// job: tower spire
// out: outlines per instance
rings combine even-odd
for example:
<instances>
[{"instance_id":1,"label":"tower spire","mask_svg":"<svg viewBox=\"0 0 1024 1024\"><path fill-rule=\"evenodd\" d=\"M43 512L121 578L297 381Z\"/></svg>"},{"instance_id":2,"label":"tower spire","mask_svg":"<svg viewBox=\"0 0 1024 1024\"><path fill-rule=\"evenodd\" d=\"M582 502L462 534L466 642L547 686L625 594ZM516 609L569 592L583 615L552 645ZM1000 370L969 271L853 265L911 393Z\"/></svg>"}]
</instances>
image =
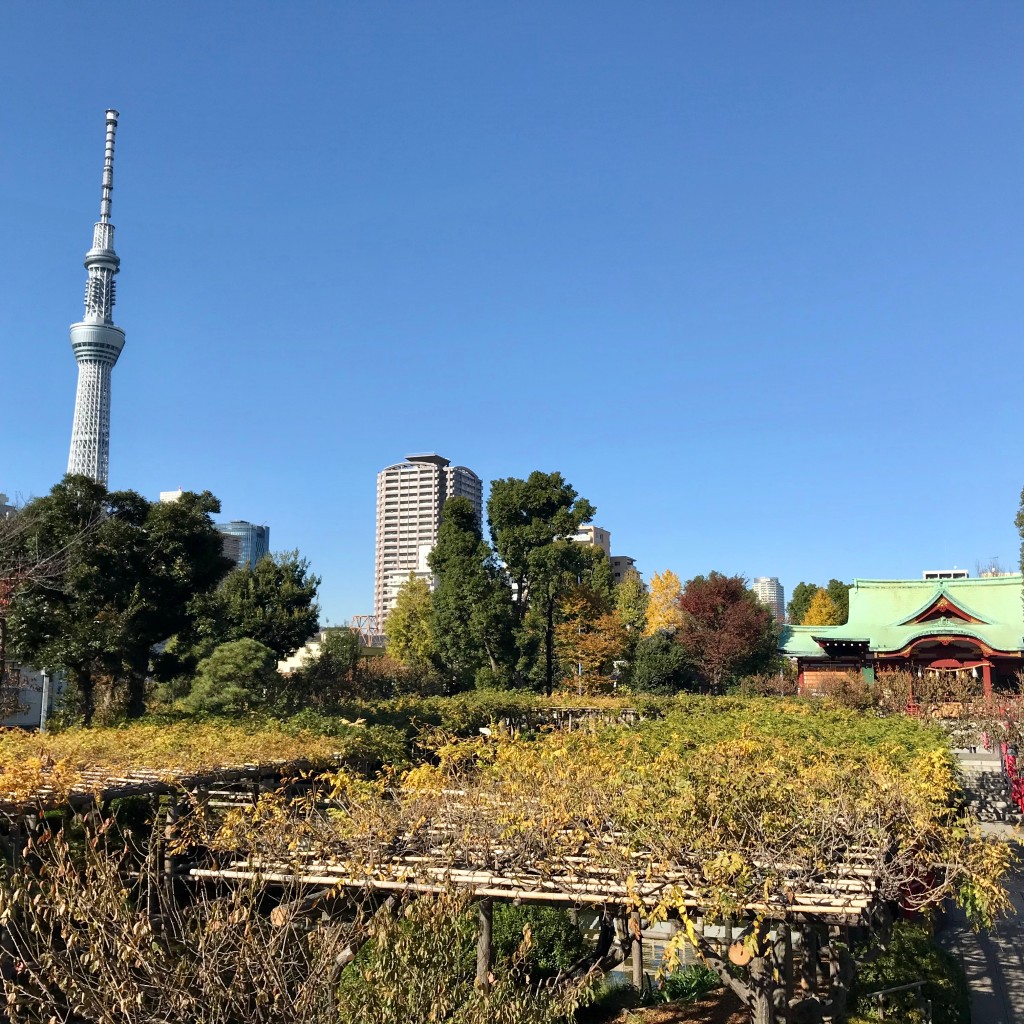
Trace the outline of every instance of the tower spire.
<instances>
[{"instance_id":1,"label":"tower spire","mask_svg":"<svg viewBox=\"0 0 1024 1024\"><path fill-rule=\"evenodd\" d=\"M117 110L110 109L106 110L106 134L100 217L100 221L105 224L110 221L111 196L113 185L113 168L115 136L119 114Z\"/></svg>"},{"instance_id":2,"label":"tower spire","mask_svg":"<svg viewBox=\"0 0 1024 1024\"><path fill-rule=\"evenodd\" d=\"M114 325L112 311L115 300L115 276L119 271L119 259L114 250L114 226L110 222L115 134L119 115L115 109L106 110L106 130L100 218L94 227L92 248L86 253L84 265L88 272L83 320L70 327L71 342L79 370L71 444L67 473L83 474L105 485L108 481L111 371L118 358L124 343L124 330Z\"/></svg>"}]
</instances>

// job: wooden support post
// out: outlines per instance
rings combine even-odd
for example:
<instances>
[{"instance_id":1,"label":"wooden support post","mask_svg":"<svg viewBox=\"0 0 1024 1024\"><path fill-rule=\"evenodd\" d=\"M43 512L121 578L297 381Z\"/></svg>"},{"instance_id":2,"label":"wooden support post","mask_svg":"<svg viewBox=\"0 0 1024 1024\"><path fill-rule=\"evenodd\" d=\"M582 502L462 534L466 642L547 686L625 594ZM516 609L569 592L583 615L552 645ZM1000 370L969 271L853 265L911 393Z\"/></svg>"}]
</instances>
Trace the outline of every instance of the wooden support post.
<instances>
[{"instance_id":1,"label":"wooden support post","mask_svg":"<svg viewBox=\"0 0 1024 1024\"><path fill-rule=\"evenodd\" d=\"M642 941L641 918L639 911L633 911L630 916L629 929L632 938L631 947L632 982L637 991L642 991L644 986L643 950Z\"/></svg>"},{"instance_id":2,"label":"wooden support post","mask_svg":"<svg viewBox=\"0 0 1024 1024\"><path fill-rule=\"evenodd\" d=\"M177 858L172 849L177 837L177 823L179 819L181 810L180 794L173 792L167 798L167 806L165 818L162 869L164 884L168 894L173 900L174 892L174 878L177 866Z\"/></svg>"},{"instance_id":3,"label":"wooden support post","mask_svg":"<svg viewBox=\"0 0 1024 1024\"><path fill-rule=\"evenodd\" d=\"M475 987L484 994L490 993L491 981L492 955L493 901L489 898L478 901L478 930L477 959Z\"/></svg>"},{"instance_id":4,"label":"wooden support post","mask_svg":"<svg viewBox=\"0 0 1024 1024\"><path fill-rule=\"evenodd\" d=\"M808 922L804 924L801 930L801 988L809 993L816 993L818 988L817 979L818 942L814 924Z\"/></svg>"}]
</instances>

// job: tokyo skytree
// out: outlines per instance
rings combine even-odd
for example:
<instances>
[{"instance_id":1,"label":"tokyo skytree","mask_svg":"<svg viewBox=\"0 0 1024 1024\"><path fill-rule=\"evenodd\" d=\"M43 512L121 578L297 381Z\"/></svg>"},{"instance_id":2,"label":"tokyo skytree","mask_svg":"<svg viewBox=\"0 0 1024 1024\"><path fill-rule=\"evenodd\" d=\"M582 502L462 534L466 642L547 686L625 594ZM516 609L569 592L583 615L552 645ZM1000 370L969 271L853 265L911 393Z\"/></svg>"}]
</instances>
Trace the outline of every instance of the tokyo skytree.
<instances>
[{"instance_id":1,"label":"tokyo skytree","mask_svg":"<svg viewBox=\"0 0 1024 1024\"><path fill-rule=\"evenodd\" d=\"M115 130L119 114L116 110L107 110L105 150L100 219L95 225L92 246L85 256L84 265L88 272L83 320L70 326L70 339L79 369L68 469L68 473L85 475L106 486L109 464L111 372L124 345L125 337L123 329L114 325L112 311L115 300L115 276L119 269L119 259L114 250L114 227L110 222Z\"/></svg>"}]
</instances>

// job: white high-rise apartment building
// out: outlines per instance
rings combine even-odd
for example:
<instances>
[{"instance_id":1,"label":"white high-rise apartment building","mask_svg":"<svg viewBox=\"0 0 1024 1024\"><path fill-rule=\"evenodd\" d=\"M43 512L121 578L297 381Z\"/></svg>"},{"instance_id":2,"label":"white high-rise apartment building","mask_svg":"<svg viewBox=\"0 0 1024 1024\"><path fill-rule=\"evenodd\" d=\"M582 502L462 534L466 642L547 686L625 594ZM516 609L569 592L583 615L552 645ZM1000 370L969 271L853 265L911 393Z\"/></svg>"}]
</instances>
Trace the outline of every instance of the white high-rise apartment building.
<instances>
[{"instance_id":1,"label":"white high-rise apartment building","mask_svg":"<svg viewBox=\"0 0 1024 1024\"><path fill-rule=\"evenodd\" d=\"M467 497L473 504L479 525L482 521L482 482L474 472L463 466L452 466L449 460L434 453L407 456L405 461L385 468L377 476L377 507L374 613L378 630L386 633L385 620L399 590L411 573L433 585L433 577L426 558L436 542L444 503L450 497Z\"/></svg>"},{"instance_id":2,"label":"white high-rise apartment building","mask_svg":"<svg viewBox=\"0 0 1024 1024\"><path fill-rule=\"evenodd\" d=\"M772 610L777 622L782 623L785 619L785 608L784 589L777 577L758 577L753 580L751 588L759 599Z\"/></svg>"}]
</instances>

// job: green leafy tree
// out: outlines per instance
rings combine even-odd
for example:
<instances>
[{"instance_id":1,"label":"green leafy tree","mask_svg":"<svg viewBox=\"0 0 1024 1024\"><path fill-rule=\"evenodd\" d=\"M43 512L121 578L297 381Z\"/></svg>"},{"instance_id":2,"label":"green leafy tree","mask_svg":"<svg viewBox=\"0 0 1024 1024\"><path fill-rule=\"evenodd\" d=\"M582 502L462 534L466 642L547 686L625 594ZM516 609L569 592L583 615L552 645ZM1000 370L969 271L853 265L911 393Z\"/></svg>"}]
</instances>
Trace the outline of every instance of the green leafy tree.
<instances>
[{"instance_id":1,"label":"green leafy tree","mask_svg":"<svg viewBox=\"0 0 1024 1024\"><path fill-rule=\"evenodd\" d=\"M801 582L795 587L790 601L787 606L787 616L790 624L804 624L812 601L817 591L824 590L834 605L838 618L834 624L843 624L849 620L849 592L851 585L833 578L825 588L813 583Z\"/></svg>"},{"instance_id":2,"label":"green leafy tree","mask_svg":"<svg viewBox=\"0 0 1024 1024\"><path fill-rule=\"evenodd\" d=\"M263 556L254 567L242 566L233 570L207 603L199 637L200 645L209 648L219 643L246 638L256 640L273 650L279 659L287 658L317 633L320 609L316 601L320 579L310 571L309 562L295 550Z\"/></svg>"},{"instance_id":3,"label":"green leafy tree","mask_svg":"<svg viewBox=\"0 0 1024 1024\"><path fill-rule=\"evenodd\" d=\"M79 698L82 718L91 725L99 697L108 713L123 709L130 718L143 714L154 648L189 627L194 600L215 588L231 564L221 555L221 538L211 521L220 504L209 492L184 494L175 503L151 503L133 491L110 492L84 476L68 476L47 495L26 506L31 525L21 542L37 552L62 553L65 566L59 585L28 585L14 597L9 620L12 644L21 660L37 666L64 670Z\"/></svg>"},{"instance_id":4,"label":"green leafy tree","mask_svg":"<svg viewBox=\"0 0 1024 1024\"><path fill-rule=\"evenodd\" d=\"M444 507L437 542L427 560L436 577L436 586L432 595L432 633L438 659L459 688L471 685L476 678L510 681L515 658L511 594L491 549L482 538L472 503L464 496L448 499Z\"/></svg>"},{"instance_id":5,"label":"green leafy tree","mask_svg":"<svg viewBox=\"0 0 1024 1024\"><path fill-rule=\"evenodd\" d=\"M199 663L195 682L185 704L193 711L209 713L241 712L273 703L280 688L281 678L276 670L277 657L274 651L255 640L245 638L224 643Z\"/></svg>"},{"instance_id":6,"label":"green leafy tree","mask_svg":"<svg viewBox=\"0 0 1024 1024\"><path fill-rule=\"evenodd\" d=\"M787 605L787 617L790 624L802 624L815 592L820 588L815 584L801 581L797 584L792 593L791 598Z\"/></svg>"},{"instance_id":7,"label":"green leafy tree","mask_svg":"<svg viewBox=\"0 0 1024 1024\"><path fill-rule=\"evenodd\" d=\"M615 607L626 634L625 658L632 660L638 643L646 630L649 596L647 588L638 572L634 569L629 569L614 590Z\"/></svg>"},{"instance_id":8,"label":"green leafy tree","mask_svg":"<svg viewBox=\"0 0 1024 1024\"><path fill-rule=\"evenodd\" d=\"M694 688L695 676L684 649L668 631L660 631L650 636L642 637L637 644L629 675L629 688L634 691L662 694L671 694Z\"/></svg>"},{"instance_id":9,"label":"green leafy tree","mask_svg":"<svg viewBox=\"0 0 1024 1024\"><path fill-rule=\"evenodd\" d=\"M518 629L519 671L536 678L548 694L552 693L556 672L555 643L556 612L560 597L586 574L599 571L595 556L583 546L571 540L583 524L592 520L596 510L559 474L535 471L526 479L510 478L493 481L487 508L489 525L494 547L513 585L513 615Z\"/></svg>"},{"instance_id":10,"label":"green leafy tree","mask_svg":"<svg viewBox=\"0 0 1024 1024\"><path fill-rule=\"evenodd\" d=\"M739 676L768 670L777 657L778 627L772 613L747 586L743 577L711 572L707 577L699 576L689 580L679 600L685 618L678 636L701 680L718 690L728 681Z\"/></svg>"},{"instance_id":11,"label":"green leafy tree","mask_svg":"<svg viewBox=\"0 0 1024 1024\"><path fill-rule=\"evenodd\" d=\"M837 624L845 624L849 617L849 592L852 585L833 578L825 588L837 611L838 617Z\"/></svg>"},{"instance_id":12,"label":"green leafy tree","mask_svg":"<svg viewBox=\"0 0 1024 1024\"><path fill-rule=\"evenodd\" d=\"M385 627L388 654L405 666L422 667L434 665L437 655L433 626L433 604L431 591L427 582L411 573L398 592L394 604L387 616Z\"/></svg>"}]
</instances>

